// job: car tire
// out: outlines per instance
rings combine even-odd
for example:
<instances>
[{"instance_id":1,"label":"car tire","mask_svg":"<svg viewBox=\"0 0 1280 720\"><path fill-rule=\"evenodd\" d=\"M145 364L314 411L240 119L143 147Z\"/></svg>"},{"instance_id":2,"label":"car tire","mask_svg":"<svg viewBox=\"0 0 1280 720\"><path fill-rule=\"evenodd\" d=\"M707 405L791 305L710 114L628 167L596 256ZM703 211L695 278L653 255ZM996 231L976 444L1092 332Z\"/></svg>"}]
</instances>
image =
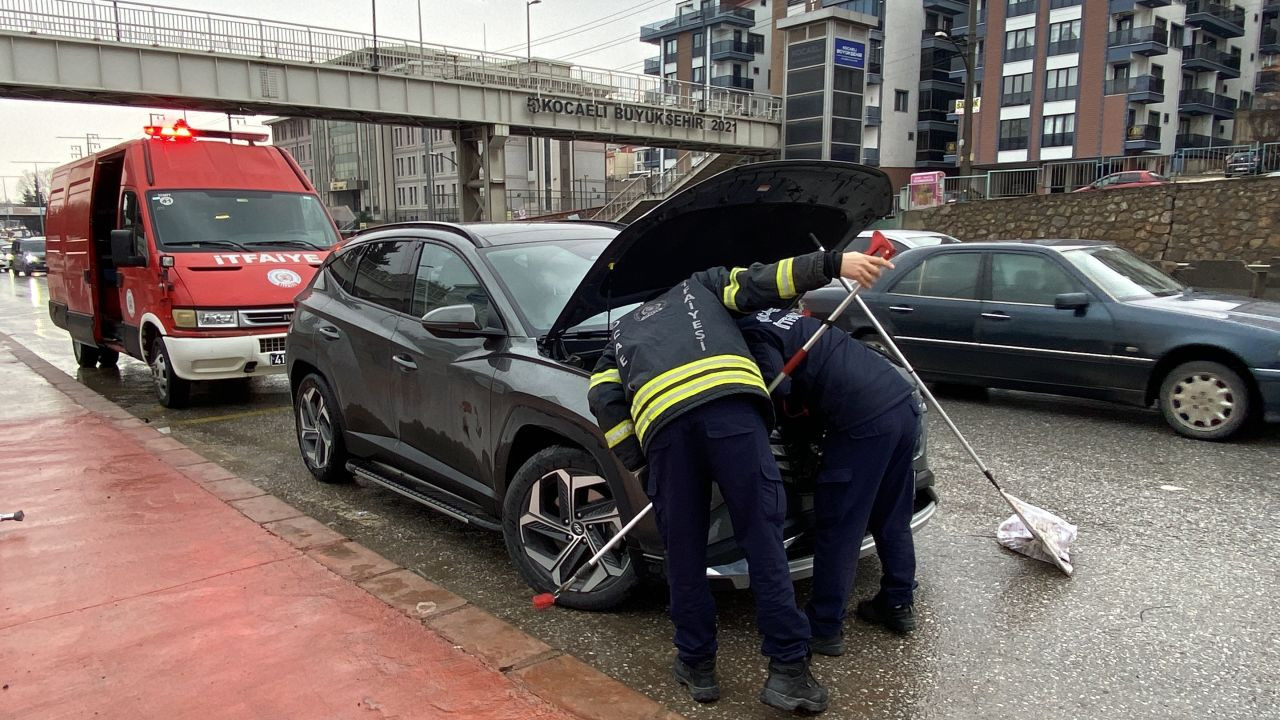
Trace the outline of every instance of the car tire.
<instances>
[{"instance_id":1,"label":"car tire","mask_svg":"<svg viewBox=\"0 0 1280 720\"><path fill-rule=\"evenodd\" d=\"M99 349L95 346L91 346L73 340L73 354L79 368L92 368L96 367L100 357Z\"/></svg>"},{"instance_id":2,"label":"car tire","mask_svg":"<svg viewBox=\"0 0 1280 720\"><path fill-rule=\"evenodd\" d=\"M162 336L158 335L152 341L150 359L151 372L158 402L164 407L175 409L186 407L190 400L191 382L178 376L173 372L172 363Z\"/></svg>"},{"instance_id":3,"label":"car tire","mask_svg":"<svg viewBox=\"0 0 1280 720\"><path fill-rule=\"evenodd\" d=\"M312 373L304 377L294 394L294 406L295 432L303 461L308 470L318 481L332 484L348 482L352 479L346 467L348 456L345 446L342 420L336 396L325 380L320 375Z\"/></svg>"},{"instance_id":4,"label":"car tire","mask_svg":"<svg viewBox=\"0 0 1280 720\"><path fill-rule=\"evenodd\" d=\"M508 553L524 580L539 592L552 592L565 581L622 527L612 491L593 457L581 449L553 445L535 454L518 469L506 493L503 506L503 533ZM583 581L561 595L557 603L566 607L583 610L605 610L616 606L629 596L639 582L639 574L623 540Z\"/></svg>"},{"instance_id":5,"label":"car tire","mask_svg":"<svg viewBox=\"0 0 1280 720\"><path fill-rule=\"evenodd\" d=\"M1248 422L1251 410L1250 387L1240 375L1225 365L1210 361L1194 361L1179 365L1171 370L1162 381L1158 401L1166 422L1181 435L1199 440L1220 441L1228 439L1243 429Z\"/></svg>"},{"instance_id":6,"label":"car tire","mask_svg":"<svg viewBox=\"0 0 1280 720\"><path fill-rule=\"evenodd\" d=\"M100 367L111 367L117 365L119 358L119 353L115 350L98 347L98 362Z\"/></svg>"}]
</instances>

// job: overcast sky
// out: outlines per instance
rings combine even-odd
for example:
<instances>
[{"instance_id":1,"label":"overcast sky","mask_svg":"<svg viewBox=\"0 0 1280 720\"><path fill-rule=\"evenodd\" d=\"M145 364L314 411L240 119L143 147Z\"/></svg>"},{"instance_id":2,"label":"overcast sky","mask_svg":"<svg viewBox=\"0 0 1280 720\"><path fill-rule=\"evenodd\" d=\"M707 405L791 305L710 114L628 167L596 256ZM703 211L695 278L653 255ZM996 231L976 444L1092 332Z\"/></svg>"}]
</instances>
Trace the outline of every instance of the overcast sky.
<instances>
[{"instance_id":1,"label":"overcast sky","mask_svg":"<svg viewBox=\"0 0 1280 720\"><path fill-rule=\"evenodd\" d=\"M656 46L639 42L639 26L674 15L675 0L544 0L531 8L534 55L567 59L581 65L640 72L643 58L658 55ZM153 112L166 112L170 120L183 116L175 109L129 108L0 99L0 176L17 176L31 165L19 165L14 161L45 161L59 165L73 158L71 145L83 146L85 133L98 133L105 147L119 141L104 138L138 138ZM525 0L422 0L422 35L425 42L523 55L525 51ZM372 30L372 0L158 0L156 5L368 32ZM418 40L418 0L377 0L378 36ZM206 113L188 113L192 126L226 128L226 116ZM3 177L3 187L13 200L16 178ZM243 127L256 128L263 118L252 118ZM557 34L563 35L539 44L538 39ZM58 136L80 136L79 142Z\"/></svg>"}]
</instances>

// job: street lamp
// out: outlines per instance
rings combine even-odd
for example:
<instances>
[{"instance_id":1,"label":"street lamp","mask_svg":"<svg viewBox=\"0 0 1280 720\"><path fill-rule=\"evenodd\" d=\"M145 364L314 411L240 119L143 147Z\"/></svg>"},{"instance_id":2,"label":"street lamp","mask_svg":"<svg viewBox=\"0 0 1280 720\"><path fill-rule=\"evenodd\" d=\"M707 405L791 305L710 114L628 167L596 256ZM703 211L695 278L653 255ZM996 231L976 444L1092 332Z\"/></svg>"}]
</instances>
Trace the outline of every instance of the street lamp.
<instances>
[{"instance_id":1,"label":"street lamp","mask_svg":"<svg viewBox=\"0 0 1280 720\"><path fill-rule=\"evenodd\" d=\"M536 4L541 4L542 0L527 0L526 5L526 20L527 42L527 60L531 61L531 7Z\"/></svg>"},{"instance_id":2,"label":"street lamp","mask_svg":"<svg viewBox=\"0 0 1280 720\"><path fill-rule=\"evenodd\" d=\"M372 62L370 68L372 72L379 72L380 69L378 57L377 32L376 7L376 0L371 0L372 8Z\"/></svg>"},{"instance_id":3,"label":"street lamp","mask_svg":"<svg viewBox=\"0 0 1280 720\"><path fill-rule=\"evenodd\" d=\"M958 144L960 155L960 175L966 177L972 175L973 118L975 87L975 78L973 67L975 59L973 55L977 44L967 40L958 42L945 31L939 29L934 36L948 42L958 51L966 70L963 108L964 112L962 138ZM974 12L970 12L970 33L974 32ZM977 1L971 0L971 7L976 7Z\"/></svg>"}]
</instances>

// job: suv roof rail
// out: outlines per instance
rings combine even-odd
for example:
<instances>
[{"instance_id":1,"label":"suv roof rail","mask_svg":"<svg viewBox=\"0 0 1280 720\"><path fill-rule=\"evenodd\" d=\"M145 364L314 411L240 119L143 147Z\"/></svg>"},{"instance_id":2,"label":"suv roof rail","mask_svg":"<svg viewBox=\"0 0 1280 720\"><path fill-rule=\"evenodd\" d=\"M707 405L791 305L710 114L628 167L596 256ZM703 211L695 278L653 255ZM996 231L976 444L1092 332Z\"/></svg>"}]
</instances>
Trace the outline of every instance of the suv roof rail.
<instances>
[{"instance_id":1,"label":"suv roof rail","mask_svg":"<svg viewBox=\"0 0 1280 720\"><path fill-rule=\"evenodd\" d=\"M368 234L385 230L401 228L429 228L443 230L462 237L475 244L479 244L478 239L460 224L441 221L403 221L383 224L361 230L349 239L353 241L359 239Z\"/></svg>"}]
</instances>

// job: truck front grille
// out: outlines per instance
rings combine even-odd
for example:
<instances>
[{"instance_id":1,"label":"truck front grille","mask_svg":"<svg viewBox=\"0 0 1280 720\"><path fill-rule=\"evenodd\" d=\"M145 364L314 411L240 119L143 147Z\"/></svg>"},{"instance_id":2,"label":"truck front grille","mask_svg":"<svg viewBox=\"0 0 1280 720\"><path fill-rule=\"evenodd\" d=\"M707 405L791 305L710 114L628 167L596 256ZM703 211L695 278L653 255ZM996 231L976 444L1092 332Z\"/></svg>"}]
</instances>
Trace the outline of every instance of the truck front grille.
<instances>
[{"instance_id":1,"label":"truck front grille","mask_svg":"<svg viewBox=\"0 0 1280 720\"><path fill-rule=\"evenodd\" d=\"M293 308L277 308L278 309L242 310L240 313L242 325L251 327L288 325L291 321L293 313Z\"/></svg>"}]
</instances>

